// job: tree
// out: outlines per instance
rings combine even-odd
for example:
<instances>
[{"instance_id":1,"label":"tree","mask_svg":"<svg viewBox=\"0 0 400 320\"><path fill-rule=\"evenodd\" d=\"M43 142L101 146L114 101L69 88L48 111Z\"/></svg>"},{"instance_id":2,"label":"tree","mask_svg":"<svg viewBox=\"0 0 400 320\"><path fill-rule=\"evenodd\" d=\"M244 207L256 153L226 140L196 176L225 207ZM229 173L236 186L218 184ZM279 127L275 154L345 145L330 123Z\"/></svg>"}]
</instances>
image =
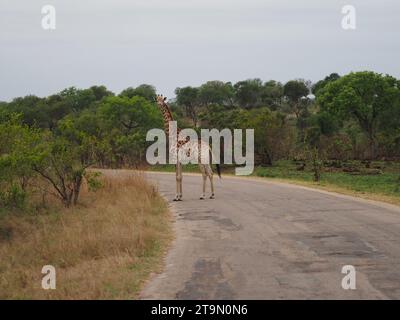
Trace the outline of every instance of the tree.
<instances>
[{"instance_id":1,"label":"tree","mask_svg":"<svg viewBox=\"0 0 400 320\"><path fill-rule=\"evenodd\" d=\"M320 90L326 86L330 82L338 80L340 77L340 75L336 73L331 73L330 75L319 81L312 86L312 93L315 95L317 95L319 90Z\"/></svg>"},{"instance_id":2,"label":"tree","mask_svg":"<svg viewBox=\"0 0 400 320\"><path fill-rule=\"evenodd\" d=\"M20 121L21 115L10 114L7 119L3 116L0 125L0 180L0 202L16 205L20 203L27 193L27 187L44 191L58 197L66 207L77 204L83 179L86 173L86 168L95 163L98 146L97 138L80 129L75 122L72 114L60 121L56 131L45 130L27 126ZM51 185L50 189L43 187L43 183L33 183L40 177Z\"/></svg>"},{"instance_id":3,"label":"tree","mask_svg":"<svg viewBox=\"0 0 400 320\"><path fill-rule=\"evenodd\" d=\"M273 80L264 83L261 95L261 100L263 105L269 107L274 110L281 106L284 91L283 90L283 85L279 82L277 82Z\"/></svg>"},{"instance_id":4,"label":"tree","mask_svg":"<svg viewBox=\"0 0 400 320\"><path fill-rule=\"evenodd\" d=\"M292 135L292 130L288 127L285 119L285 115L279 112L272 111L266 107L254 109L247 111L242 110L242 114L240 117L243 128L253 128L255 131L255 152L258 159L257 163L270 166L279 158L287 157L292 147L293 136Z\"/></svg>"},{"instance_id":5,"label":"tree","mask_svg":"<svg viewBox=\"0 0 400 320\"><path fill-rule=\"evenodd\" d=\"M202 127L207 128L215 128L221 130L227 128L231 129L238 128L237 126L242 122L237 118L241 116L240 115L241 109L237 108L226 110L226 108L220 105L210 105L201 113L199 117L202 122Z\"/></svg>"},{"instance_id":6,"label":"tree","mask_svg":"<svg viewBox=\"0 0 400 320\"><path fill-rule=\"evenodd\" d=\"M261 99L263 91L263 85L261 79L250 79L248 80L239 82L234 85L235 95L236 102L240 105L239 106L247 109L253 107L257 107L261 105Z\"/></svg>"},{"instance_id":7,"label":"tree","mask_svg":"<svg viewBox=\"0 0 400 320\"><path fill-rule=\"evenodd\" d=\"M309 90L307 86L304 81L298 80L294 80L287 82L284 86L283 91L284 89L284 95L286 98L293 113L294 112L297 118L299 118L300 114L307 106L306 101L308 93L309 95Z\"/></svg>"},{"instance_id":8,"label":"tree","mask_svg":"<svg viewBox=\"0 0 400 320\"><path fill-rule=\"evenodd\" d=\"M95 149L95 143L86 137L82 138L85 140L81 145L77 145L63 137L55 137L51 135L45 135L41 145L42 153L36 159L33 164L33 170L39 174L44 179L52 185L54 191L53 195L59 198L66 207L77 204L81 188L82 183L86 170L92 163L86 161L88 157L84 155L91 149Z\"/></svg>"},{"instance_id":9,"label":"tree","mask_svg":"<svg viewBox=\"0 0 400 320\"><path fill-rule=\"evenodd\" d=\"M321 137L322 135L321 128L318 124L314 124L314 125L307 127L305 131L304 141L305 151L306 157L311 161L314 177L314 181L316 182L320 181L322 168L323 166L323 162L321 159Z\"/></svg>"},{"instance_id":10,"label":"tree","mask_svg":"<svg viewBox=\"0 0 400 320\"><path fill-rule=\"evenodd\" d=\"M122 91L119 96L124 97L133 98L131 97L137 96L141 97L149 101L154 101L156 96L156 90L154 86L146 84L142 84L135 88L130 87Z\"/></svg>"},{"instance_id":11,"label":"tree","mask_svg":"<svg viewBox=\"0 0 400 320\"><path fill-rule=\"evenodd\" d=\"M94 93L91 89L78 89L74 87L69 88L65 89L58 94L61 98L60 103L66 106L66 110L70 110L73 112L78 112L84 109L89 107L92 103L96 101L96 97Z\"/></svg>"},{"instance_id":12,"label":"tree","mask_svg":"<svg viewBox=\"0 0 400 320\"><path fill-rule=\"evenodd\" d=\"M233 106L233 101L234 93L232 85L230 82L214 81L209 81L199 87L189 87L178 88L175 90L176 98L176 102L178 106L184 108L187 117L191 119L196 128L198 125L199 115L201 111L212 105L220 105L228 108Z\"/></svg>"},{"instance_id":13,"label":"tree","mask_svg":"<svg viewBox=\"0 0 400 320\"><path fill-rule=\"evenodd\" d=\"M23 123L28 125L46 129L55 130L57 126L58 121L69 114L74 113L79 113L86 109L94 106L105 97L114 95L111 91L109 91L103 86L93 86L88 89L78 89L74 87L67 88L56 94L51 95L45 98L41 98L31 95L14 99L9 104L4 103L1 108L4 112L21 114Z\"/></svg>"},{"instance_id":14,"label":"tree","mask_svg":"<svg viewBox=\"0 0 400 320\"><path fill-rule=\"evenodd\" d=\"M189 87L179 88L175 89L176 99L176 103L185 109L186 116L192 120L194 126L197 127L198 118L198 114L200 106L199 95L199 90L200 89L188 86Z\"/></svg>"},{"instance_id":15,"label":"tree","mask_svg":"<svg viewBox=\"0 0 400 320\"><path fill-rule=\"evenodd\" d=\"M205 106L213 104L217 104L225 106L232 106L234 93L232 85L230 82L225 83L221 81L209 81L199 87L198 98L201 105Z\"/></svg>"},{"instance_id":16,"label":"tree","mask_svg":"<svg viewBox=\"0 0 400 320\"><path fill-rule=\"evenodd\" d=\"M4 112L7 112L11 114L20 114L22 123L32 126L36 124L38 125L42 125L46 124L48 120L48 116L46 113L46 108L42 108L45 104L45 100L33 95L28 95L28 96L16 98L9 103L3 107Z\"/></svg>"},{"instance_id":17,"label":"tree","mask_svg":"<svg viewBox=\"0 0 400 320\"><path fill-rule=\"evenodd\" d=\"M379 117L377 132L377 140L379 144L381 154L387 157L396 157L400 156L400 100L393 103L392 107L384 109Z\"/></svg>"},{"instance_id":18,"label":"tree","mask_svg":"<svg viewBox=\"0 0 400 320\"><path fill-rule=\"evenodd\" d=\"M136 165L143 160L147 143L145 138L148 130L154 128L162 128L162 117L158 109L155 104L139 96L135 96L131 98L118 96L120 97L108 97L101 103L97 110L102 132L102 138L104 143L103 148L104 150L108 144L109 156L114 159L110 161L118 166L125 164L132 165Z\"/></svg>"},{"instance_id":19,"label":"tree","mask_svg":"<svg viewBox=\"0 0 400 320\"><path fill-rule=\"evenodd\" d=\"M32 165L40 153L36 146L41 142L41 135L38 129L31 128L26 125L22 124L21 115L17 114L9 114L7 118L2 118L0 122L0 203L5 206L22 207L26 197L28 184L34 176Z\"/></svg>"},{"instance_id":20,"label":"tree","mask_svg":"<svg viewBox=\"0 0 400 320\"><path fill-rule=\"evenodd\" d=\"M152 103L143 98L138 96L131 97L133 98L121 97L110 97L105 99L103 103L98 107L99 114L109 127L110 128L119 128L123 133L127 134L136 129L146 131L150 128L157 127L161 124L161 117L157 108L154 103Z\"/></svg>"},{"instance_id":21,"label":"tree","mask_svg":"<svg viewBox=\"0 0 400 320\"><path fill-rule=\"evenodd\" d=\"M95 97L96 101L100 101L104 98L110 96L114 96L114 93L110 91L104 86L93 86L89 88L93 93Z\"/></svg>"},{"instance_id":22,"label":"tree","mask_svg":"<svg viewBox=\"0 0 400 320\"><path fill-rule=\"evenodd\" d=\"M386 75L385 76L372 72L366 71L364 72L351 73L335 81L331 82L318 92L317 100L323 109L336 115L343 119L352 118L356 120L368 138L369 144L369 156L374 159L376 144L377 132L382 115L391 110L395 109L399 102L400 96L400 82L393 77Z\"/></svg>"}]
</instances>

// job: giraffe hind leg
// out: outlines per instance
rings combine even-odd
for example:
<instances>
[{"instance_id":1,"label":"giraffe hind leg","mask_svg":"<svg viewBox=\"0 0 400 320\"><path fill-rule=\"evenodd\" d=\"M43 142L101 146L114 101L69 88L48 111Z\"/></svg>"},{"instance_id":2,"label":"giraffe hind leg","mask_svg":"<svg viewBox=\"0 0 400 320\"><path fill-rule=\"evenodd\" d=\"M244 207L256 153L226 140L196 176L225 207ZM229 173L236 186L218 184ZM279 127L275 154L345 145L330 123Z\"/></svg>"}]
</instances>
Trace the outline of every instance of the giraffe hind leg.
<instances>
[{"instance_id":1,"label":"giraffe hind leg","mask_svg":"<svg viewBox=\"0 0 400 320\"><path fill-rule=\"evenodd\" d=\"M210 199L215 199L214 187L213 180L213 175L212 172L209 176L211 189L211 194Z\"/></svg>"},{"instance_id":2,"label":"giraffe hind leg","mask_svg":"<svg viewBox=\"0 0 400 320\"><path fill-rule=\"evenodd\" d=\"M205 198L206 184L207 176L207 172L204 164L203 164L199 162L199 168L202 175L202 193L200 197L200 200L204 200Z\"/></svg>"},{"instance_id":3,"label":"giraffe hind leg","mask_svg":"<svg viewBox=\"0 0 400 320\"><path fill-rule=\"evenodd\" d=\"M202 195L200 196L200 200L204 200L205 198L206 185L207 177L204 173L202 174L203 182Z\"/></svg>"},{"instance_id":4,"label":"giraffe hind leg","mask_svg":"<svg viewBox=\"0 0 400 320\"><path fill-rule=\"evenodd\" d=\"M210 199L214 199L215 197L214 189L213 176L213 172L211 166L209 164L205 166L206 179L208 177L210 181L210 185L211 191Z\"/></svg>"}]
</instances>

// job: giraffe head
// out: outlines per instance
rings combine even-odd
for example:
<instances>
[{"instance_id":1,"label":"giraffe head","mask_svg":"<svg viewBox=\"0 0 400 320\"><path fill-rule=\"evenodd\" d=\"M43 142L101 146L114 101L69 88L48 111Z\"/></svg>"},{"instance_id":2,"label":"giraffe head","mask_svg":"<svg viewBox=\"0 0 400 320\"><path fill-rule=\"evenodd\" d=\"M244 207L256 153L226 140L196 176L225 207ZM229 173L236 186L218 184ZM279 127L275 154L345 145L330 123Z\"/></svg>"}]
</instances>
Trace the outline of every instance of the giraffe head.
<instances>
[{"instance_id":1,"label":"giraffe head","mask_svg":"<svg viewBox=\"0 0 400 320\"><path fill-rule=\"evenodd\" d=\"M156 100L157 104L160 106L164 106L165 102L168 99L162 95L157 95Z\"/></svg>"},{"instance_id":2,"label":"giraffe head","mask_svg":"<svg viewBox=\"0 0 400 320\"><path fill-rule=\"evenodd\" d=\"M166 102L167 98L162 95L157 95L156 100L156 102L163 116L164 120L164 124L167 129L169 121L173 121L173 118L172 113L169 107Z\"/></svg>"}]
</instances>

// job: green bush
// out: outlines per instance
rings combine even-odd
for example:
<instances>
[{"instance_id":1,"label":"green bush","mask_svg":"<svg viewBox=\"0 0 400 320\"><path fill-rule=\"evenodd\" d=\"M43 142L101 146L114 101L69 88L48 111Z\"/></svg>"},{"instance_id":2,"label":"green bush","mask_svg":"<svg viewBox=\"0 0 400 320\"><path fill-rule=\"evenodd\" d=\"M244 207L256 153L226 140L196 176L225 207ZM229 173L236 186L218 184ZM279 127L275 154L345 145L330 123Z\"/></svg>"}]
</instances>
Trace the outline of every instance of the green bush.
<instances>
[{"instance_id":1,"label":"green bush","mask_svg":"<svg viewBox=\"0 0 400 320\"><path fill-rule=\"evenodd\" d=\"M89 191L94 192L95 192L102 188L103 186L103 184L101 180L100 181L101 172L86 172L85 175L84 175L87 182L88 187Z\"/></svg>"},{"instance_id":2,"label":"green bush","mask_svg":"<svg viewBox=\"0 0 400 320\"><path fill-rule=\"evenodd\" d=\"M0 202L4 207L9 208L15 208L22 209L26 206L27 194L21 187L15 184L13 184L6 190L0 191Z\"/></svg>"}]
</instances>

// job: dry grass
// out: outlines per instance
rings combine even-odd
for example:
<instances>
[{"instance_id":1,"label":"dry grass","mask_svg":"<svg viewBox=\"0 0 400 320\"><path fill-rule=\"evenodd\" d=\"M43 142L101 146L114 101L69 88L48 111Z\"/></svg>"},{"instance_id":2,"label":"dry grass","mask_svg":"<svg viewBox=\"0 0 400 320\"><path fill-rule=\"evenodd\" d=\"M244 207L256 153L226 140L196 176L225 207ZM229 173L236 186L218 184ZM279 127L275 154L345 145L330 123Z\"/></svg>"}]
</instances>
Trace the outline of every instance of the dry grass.
<instances>
[{"instance_id":1,"label":"dry grass","mask_svg":"<svg viewBox=\"0 0 400 320\"><path fill-rule=\"evenodd\" d=\"M171 218L167 210L166 205L153 186L149 185L141 175L115 171L104 171L104 187L95 193L83 190L81 206L71 209L57 209L54 213L43 215L9 215L1 220L2 228L11 231L11 237L7 239L0 239L0 299L123 299L136 298L143 283L150 273L159 271L163 255L172 236L171 227ZM44 265L53 265L57 272L57 290L42 290L41 285L42 276L41 271Z\"/></svg>"}]
</instances>

